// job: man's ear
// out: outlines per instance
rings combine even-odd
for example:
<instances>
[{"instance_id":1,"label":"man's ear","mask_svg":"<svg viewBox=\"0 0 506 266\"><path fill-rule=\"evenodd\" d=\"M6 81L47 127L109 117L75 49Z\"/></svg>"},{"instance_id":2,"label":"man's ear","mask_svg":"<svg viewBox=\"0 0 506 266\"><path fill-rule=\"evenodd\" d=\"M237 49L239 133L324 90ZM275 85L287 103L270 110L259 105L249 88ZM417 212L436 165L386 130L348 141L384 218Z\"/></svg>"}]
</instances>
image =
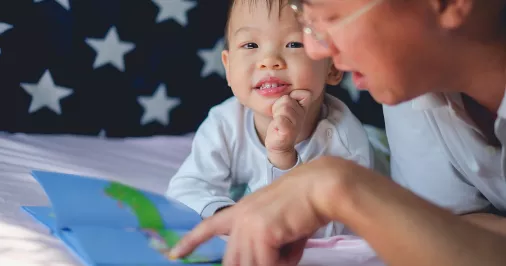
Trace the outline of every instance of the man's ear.
<instances>
[{"instance_id":1,"label":"man's ear","mask_svg":"<svg viewBox=\"0 0 506 266\"><path fill-rule=\"evenodd\" d=\"M439 22L441 26L446 29L455 29L461 27L466 21L470 15L474 4L474 0L431 0L430 2L433 9L439 18Z\"/></svg>"},{"instance_id":2,"label":"man's ear","mask_svg":"<svg viewBox=\"0 0 506 266\"><path fill-rule=\"evenodd\" d=\"M327 77L326 82L328 84L334 86L338 84L342 81L343 77L343 72L336 69L333 63L331 63Z\"/></svg>"},{"instance_id":3,"label":"man's ear","mask_svg":"<svg viewBox=\"0 0 506 266\"><path fill-rule=\"evenodd\" d=\"M227 50L223 50L222 53L222 63L226 73L226 78L228 86L230 87L229 72L229 51Z\"/></svg>"}]
</instances>

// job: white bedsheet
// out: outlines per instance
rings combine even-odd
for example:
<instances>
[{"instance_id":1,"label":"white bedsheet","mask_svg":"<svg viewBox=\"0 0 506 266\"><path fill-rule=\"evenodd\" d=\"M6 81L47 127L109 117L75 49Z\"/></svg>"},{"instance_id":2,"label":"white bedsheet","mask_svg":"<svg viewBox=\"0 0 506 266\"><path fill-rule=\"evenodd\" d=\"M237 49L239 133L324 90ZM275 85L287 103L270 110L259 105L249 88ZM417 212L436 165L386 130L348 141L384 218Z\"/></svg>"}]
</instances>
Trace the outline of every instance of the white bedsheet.
<instances>
[{"instance_id":1,"label":"white bedsheet","mask_svg":"<svg viewBox=\"0 0 506 266\"><path fill-rule=\"evenodd\" d=\"M108 178L126 183L153 192L164 193L170 179L191 149L191 136L135 138L122 140L77 136L58 136L15 134L1 134L0 136L0 265L46 266L79 265L78 260L74 258L58 240L50 235L46 229L20 210L21 205L45 205L50 204L42 189L30 174L31 170L37 169ZM304 255L302 265L376 266L381 265L367 245L361 239L342 241L326 248L308 249Z\"/></svg>"}]
</instances>

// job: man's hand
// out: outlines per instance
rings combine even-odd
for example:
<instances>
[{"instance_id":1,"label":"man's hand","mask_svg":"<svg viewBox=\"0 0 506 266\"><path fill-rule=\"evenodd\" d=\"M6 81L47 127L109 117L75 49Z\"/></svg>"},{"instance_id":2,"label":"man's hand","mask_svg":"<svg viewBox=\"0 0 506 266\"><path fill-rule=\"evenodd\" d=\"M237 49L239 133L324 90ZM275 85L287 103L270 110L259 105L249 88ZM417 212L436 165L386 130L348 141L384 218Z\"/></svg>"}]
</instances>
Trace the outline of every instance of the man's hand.
<instances>
[{"instance_id":1,"label":"man's hand","mask_svg":"<svg viewBox=\"0 0 506 266\"><path fill-rule=\"evenodd\" d=\"M200 245L211 238L212 236L229 234L226 253L223 260L223 265L257 265L266 266L283 265L287 266L297 265L301 257L306 241L320 227L327 224L332 218L325 215L333 212L336 206L316 206L316 204L331 202L342 202L340 198L341 192L339 178L329 173L334 172L327 168L339 165L334 161L318 159L298 167L276 180L272 184L250 194L234 205L204 220L182 239L172 251L171 255L173 259L188 255Z\"/></svg>"},{"instance_id":2,"label":"man's hand","mask_svg":"<svg viewBox=\"0 0 506 266\"><path fill-rule=\"evenodd\" d=\"M445 265L473 266L477 265L504 266L506 237L472 224L444 209L425 200L386 177L350 161L335 157L321 157L292 170L269 185L247 196L235 205L205 220L183 237L171 251L171 258L179 258L187 255L213 236L230 232L222 265L255 265L268 266L279 265L290 266L297 265L301 258L305 242L317 229L331 221L339 221L366 240L385 264L393 266L406 265L414 266Z\"/></svg>"},{"instance_id":3,"label":"man's hand","mask_svg":"<svg viewBox=\"0 0 506 266\"><path fill-rule=\"evenodd\" d=\"M469 214L462 216L464 220L465 220L481 227L497 233L502 235L506 237L506 218L498 216L493 214L481 213L475 213Z\"/></svg>"},{"instance_id":4,"label":"man's hand","mask_svg":"<svg viewBox=\"0 0 506 266\"><path fill-rule=\"evenodd\" d=\"M306 90L295 90L289 95L282 96L272 106L273 119L268 128L265 141L265 145L268 153L268 160L277 168L285 170L294 166L297 161L297 154L295 148L295 144L303 126L309 103L311 102L311 93Z\"/></svg>"}]
</instances>

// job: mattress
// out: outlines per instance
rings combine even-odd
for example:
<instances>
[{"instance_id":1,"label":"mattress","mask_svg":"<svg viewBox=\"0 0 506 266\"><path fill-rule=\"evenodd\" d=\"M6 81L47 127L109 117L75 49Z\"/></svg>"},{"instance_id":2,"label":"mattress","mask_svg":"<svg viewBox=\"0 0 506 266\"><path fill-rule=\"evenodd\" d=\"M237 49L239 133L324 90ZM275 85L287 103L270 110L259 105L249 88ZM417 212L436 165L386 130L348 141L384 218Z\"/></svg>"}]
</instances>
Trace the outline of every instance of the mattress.
<instances>
[{"instance_id":1,"label":"mattress","mask_svg":"<svg viewBox=\"0 0 506 266\"><path fill-rule=\"evenodd\" d=\"M43 266L80 265L79 261L55 238L44 228L19 209L23 205L45 205L50 204L42 189L29 173L33 170L45 170L108 178L157 193L164 193L171 177L191 150L192 135L118 139L108 139L93 137L66 135L33 135L0 133L0 265L38 265ZM355 238L334 238L317 243L306 250L301 265L343 265L372 266L381 265L374 255L374 253L363 240Z\"/></svg>"}]
</instances>

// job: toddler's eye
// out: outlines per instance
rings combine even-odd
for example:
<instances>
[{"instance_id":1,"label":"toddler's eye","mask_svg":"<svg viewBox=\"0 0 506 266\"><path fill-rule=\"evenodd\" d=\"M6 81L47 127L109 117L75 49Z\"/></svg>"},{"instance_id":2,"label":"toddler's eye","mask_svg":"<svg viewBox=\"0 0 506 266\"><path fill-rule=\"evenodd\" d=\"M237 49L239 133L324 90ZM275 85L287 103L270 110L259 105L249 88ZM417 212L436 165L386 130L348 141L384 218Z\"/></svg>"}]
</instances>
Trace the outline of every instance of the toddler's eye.
<instances>
[{"instance_id":1,"label":"toddler's eye","mask_svg":"<svg viewBox=\"0 0 506 266\"><path fill-rule=\"evenodd\" d=\"M304 47L303 44L304 43L298 42L291 42L287 44L286 47L289 48L302 48Z\"/></svg>"},{"instance_id":2,"label":"toddler's eye","mask_svg":"<svg viewBox=\"0 0 506 266\"><path fill-rule=\"evenodd\" d=\"M255 43L247 43L241 46L243 48L249 49L253 49L258 48L258 45Z\"/></svg>"}]
</instances>

